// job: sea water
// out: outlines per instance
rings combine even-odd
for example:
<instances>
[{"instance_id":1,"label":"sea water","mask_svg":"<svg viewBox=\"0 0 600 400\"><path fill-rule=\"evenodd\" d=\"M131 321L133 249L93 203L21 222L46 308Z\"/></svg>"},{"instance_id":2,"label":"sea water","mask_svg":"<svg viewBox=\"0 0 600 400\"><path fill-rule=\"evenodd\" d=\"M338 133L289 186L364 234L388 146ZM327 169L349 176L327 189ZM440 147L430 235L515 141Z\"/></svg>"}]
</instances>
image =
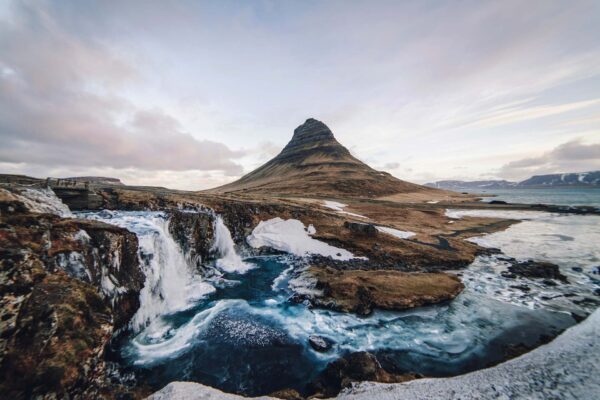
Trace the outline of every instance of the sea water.
<instances>
[{"instance_id":1,"label":"sea water","mask_svg":"<svg viewBox=\"0 0 600 400\"><path fill-rule=\"evenodd\" d=\"M505 201L511 203L536 204L548 204L570 206L587 206L600 207L600 188L541 188L519 189L483 189L460 189L455 191L478 194L493 195L493 197L484 197L481 201L488 202L494 200Z\"/></svg>"},{"instance_id":2,"label":"sea water","mask_svg":"<svg viewBox=\"0 0 600 400\"><path fill-rule=\"evenodd\" d=\"M415 372L430 376L450 376L481 368L500 361L515 348L535 345L554 336L575 323L570 313L585 314L598 305L593 302L572 302L582 297L593 299L598 283L592 271L600 255L595 247L580 245L586 237L592 241L599 233L592 228L600 223L600 217L565 216L557 221L570 229L564 234L574 239L554 242L552 258L570 278L572 287L537 288L538 282L525 279L509 280L498 274L505 266L500 258L479 258L467 269L459 271L467 288L455 299L448 303L398 312L378 311L367 317L321 309L288 301L306 263L300 258L287 255L239 258L246 268L230 269L217 260L208 266L214 272L199 277L182 257L157 257L166 277L175 275L185 299L162 309L155 302L166 301L170 291L150 292L158 298L142 301L139 313L149 315L146 307L161 311L143 326L135 326L115 339L109 356L119 363L123 372L133 372L139 379L156 389L174 380L196 381L228 391L249 395L261 395L285 388L294 388L306 394L307 385L328 363L349 352L368 351L375 353L386 368L395 372ZM511 239L488 235L486 245L504 247L516 258L544 256L547 237L541 234L532 238L531 232L545 232L558 220L549 219L527 220L513 227L521 227L510 234ZM148 236L161 237L173 249L165 214L114 212L108 215L91 214L90 217L129 228L144 242ZM307 341L312 334L326 337L334 342L333 348L324 354L313 350ZM222 257L232 258L229 240L221 237L215 242L223 242ZM161 251L161 246L141 246L140 257L148 257L148 252ZM513 287L523 284L537 287L530 294ZM518 240L528 240L528 246L519 254ZM584 272L576 272L572 268L583 264ZM565 292L576 292L568 298ZM180 282L181 275L189 282ZM597 218L592 221L578 218Z\"/></svg>"}]
</instances>

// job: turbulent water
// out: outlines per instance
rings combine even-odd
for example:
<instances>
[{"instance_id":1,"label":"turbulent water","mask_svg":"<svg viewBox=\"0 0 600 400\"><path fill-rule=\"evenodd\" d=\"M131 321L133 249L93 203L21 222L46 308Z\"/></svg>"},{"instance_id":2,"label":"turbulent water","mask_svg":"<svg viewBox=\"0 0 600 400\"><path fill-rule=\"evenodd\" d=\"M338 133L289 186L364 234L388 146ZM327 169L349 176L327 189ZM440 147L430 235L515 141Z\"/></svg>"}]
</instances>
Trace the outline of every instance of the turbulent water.
<instances>
[{"instance_id":1,"label":"turbulent water","mask_svg":"<svg viewBox=\"0 0 600 400\"><path fill-rule=\"evenodd\" d=\"M291 287L301 284L298 272L304 265L301 259L293 256L270 256L242 258L236 253L228 231L219 218L215 224L216 239L214 249L221 258L208 267L212 272L201 278L186 262L186 258L168 233L168 220L163 213L137 212L87 213L88 217L123 226L135 232L140 239L140 257L144 262L147 286L141 296L141 307L132 330L116 339L112 356L119 362L125 372L132 371L142 380L157 388L173 380L193 380L229 391L252 395L267 394L282 388L293 388L304 391L308 382L331 361L348 352L364 350L375 352L386 368L397 372L410 371L432 376L453 375L480 368L501 360L510 349L524 344L530 346L555 335L574 323L571 312L584 314L597 306L583 299L593 299L599 283L592 269L600 263L600 249L590 244L600 242L600 217L556 216L547 214L515 225L507 231L480 238L482 244L502 248L508 255L519 258L551 258L569 278L571 285L542 288L537 282L525 279L509 280L498 275L507 264L499 257L482 257L461 273L467 289L454 300L446 304L400 312L376 312L368 317L310 308L306 305L290 303ZM325 336L335 342L330 352L318 353L307 344L310 335ZM535 289L527 293L511 287L526 284Z\"/></svg>"}]
</instances>

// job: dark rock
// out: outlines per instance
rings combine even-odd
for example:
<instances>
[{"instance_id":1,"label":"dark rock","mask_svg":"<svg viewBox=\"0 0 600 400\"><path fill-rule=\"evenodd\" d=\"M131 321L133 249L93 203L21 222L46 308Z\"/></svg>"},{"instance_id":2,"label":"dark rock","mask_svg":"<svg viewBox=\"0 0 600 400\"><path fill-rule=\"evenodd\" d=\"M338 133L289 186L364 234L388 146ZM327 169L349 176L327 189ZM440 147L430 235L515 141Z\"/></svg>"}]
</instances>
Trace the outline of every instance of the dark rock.
<instances>
[{"instance_id":1,"label":"dark rock","mask_svg":"<svg viewBox=\"0 0 600 400\"><path fill-rule=\"evenodd\" d=\"M0 193L0 209L5 206L13 208L12 213L0 213L0 345L0 398L102 398L101 392L109 391L113 398L126 391L120 384L109 383L105 374L106 366L103 352L114 332L125 326L139 306L139 294L144 282L137 255L138 245L137 237L125 229L95 221L60 218L56 215L31 213L20 207L11 206L15 199L8 193Z\"/></svg>"},{"instance_id":2,"label":"dark rock","mask_svg":"<svg viewBox=\"0 0 600 400\"><path fill-rule=\"evenodd\" d=\"M344 227L350 230L354 233L365 236L370 237L376 237L378 234L378 230L373 224L369 224L353 222L345 221L344 223Z\"/></svg>"},{"instance_id":3,"label":"dark rock","mask_svg":"<svg viewBox=\"0 0 600 400\"><path fill-rule=\"evenodd\" d=\"M268 396L280 399L289 400L304 400L304 399L299 393L299 392L293 389L283 389L272 393Z\"/></svg>"},{"instance_id":4,"label":"dark rock","mask_svg":"<svg viewBox=\"0 0 600 400\"><path fill-rule=\"evenodd\" d=\"M558 266L555 264L547 262L540 262L531 260L525 261L517 262L508 267L508 271L518 276L529 278L538 278L555 279L563 282L567 282L566 276L562 275Z\"/></svg>"},{"instance_id":5,"label":"dark rock","mask_svg":"<svg viewBox=\"0 0 600 400\"><path fill-rule=\"evenodd\" d=\"M550 286L557 286L557 283L554 281L549 279L545 279L541 282L545 285Z\"/></svg>"},{"instance_id":6,"label":"dark rock","mask_svg":"<svg viewBox=\"0 0 600 400\"><path fill-rule=\"evenodd\" d=\"M572 270L576 272L583 272L583 268L579 267L572 267Z\"/></svg>"},{"instance_id":7,"label":"dark rock","mask_svg":"<svg viewBox=\"0 0 600 400\"><path fill-rule=\"evenodd\" d=\"M509 287L520 290L524 292L528 292L532 289L530 287L524 284L520 285L513 285Z\"/></svg>"},{"instance_id":8,"label":"dark rock","mask_svg":"<svg viewBox=\"0 0 600 400\"><path fill-rule=\"evenodd\" d=\"M501 274L502 277L510 279L514 279L518 276L516 274L506 271L502 271Z\"/></svg>"},{"instance_id":9,"label":"dark rock","mask_svg":"<svg viewBox=\"0 0 600 400\"><path fill-rule=\"evenodd\" d=\"M600 266L597 266L593 268L592 271L593 274L600 274Z\"/></svg>"},{"instance_id":10,"label":"dark rock","mask_svg":"<svg viewBox=\"0 0 600 400\"><path fill-rule=\"evenodd\" d=\"M600 288L596 288L595 290L594 288L594 293L596 296L600 296Z\"/></svg>"},{"instance_id":11,"label":"dark rock","mask_svg":"<svg viewBox=\"0 0 600 400\"><path fill-rule=\"evenodd\" d=\"M499 200L493 200L488 203L490 204L499 204L497 205L504 204L509 204L505 201Z\"/></svg>"},{"instance_id":12,"label":"dark rock","mask_svg":"<svg viewBox=\"0 0 600 400\"><path fill-rule=\"evenodd\" d=\"M206 210L206 212L186 212L175 210L170 212L169 219L169 231L175 240L181 247L183 251L191 260L195 260L197 267L211 258L211 249L214 237L213 227L214 223L214 214Z\"/></svg>"},{"instance_id":13,"label":"dark rock","mask_svg":"<svg viewBox=\"0 0 600 400\"><path fill-rule=\"evenodd\" d=\"M352 382L373 381L373 382L394 383L403 382L417 378L415 374L404 374L402 375L390 373L383 369L375 355L367 352L357 352L351 353L328 364L326 368L317 377L311 384L309 388L320 397L335 397L342 389L350 386Z\"/></svg>"},{"instance_id":14,"label":"dark rock","mask_svg":"<svg viewBox=\"0 0 600 400\"><path fill-rule=\"evenodd\" d=\"M577 314L579 313L571 312L571 315L574 320L578 323L582 322L588 316Z\"/></svg>"},{"instance_id":15,"label":"dark rock","mask_svg":"<svg viewBox=\"0 0 600 400\"><path fill-rule=\"evenodd\" d=\"M308 340L311 347L315 350L319 352L326 352L330 350L335 342L328 338L321 336L315 335L311 335Z\"/></svg>"}]
</instances>

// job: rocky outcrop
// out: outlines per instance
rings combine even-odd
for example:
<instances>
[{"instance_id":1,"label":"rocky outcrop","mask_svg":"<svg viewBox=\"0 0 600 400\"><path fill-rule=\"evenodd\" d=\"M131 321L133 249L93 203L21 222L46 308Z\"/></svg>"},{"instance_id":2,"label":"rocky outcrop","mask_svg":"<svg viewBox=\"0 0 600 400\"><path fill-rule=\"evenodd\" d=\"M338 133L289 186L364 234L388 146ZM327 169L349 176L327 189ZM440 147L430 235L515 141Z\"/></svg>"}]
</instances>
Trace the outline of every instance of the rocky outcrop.
<instances>
[{"instance_id":1,"label":"rocky outcrop","mask_svg":"<svg viewBox=\"0 0 600 400\"><path fill-rule=\"evenodd\" d=\"M376 308L388 310L400 310L438 303L453 299L463 290L464 286L456 276L443 273L409 273L386 270L348 270L342 271L330 268L312 267L307 271L316 279L316 288L322 291L322 295L312 299L313 304L323 307L345 312L352 312L362 315L368 315Z\"/></svg>"},{"instance_id":2,"label":"rocky outcrop","mask_svg":"<svg viewBox=\"0 0 600 400\"><path fill-rule=\"evenodd\" d=\"M198 267L212 256L211 248L213 244L214 234L214 213L208 211L204 212L186 212L178 210L174 210L169 213L169 231L175 240L181 247L185 255Z\"/></svg>"},{"instance_id":3,"label":"rocky outcrop","mask_svg":"<svg viewBox=\"0 0 600 400\"><path fill-rule=\"evenodd\" d=\"M313 335L309 336L308 341L311 347L315 350L321 352L326 352L330 350L335 342L332 340L326 337L316 335Z\"/></svg>"},{"instance_id":4,"label":"rocky outcrop","mask_svg":"<svg viewBox=\"0 0 600 400\"><path fill-rule=\"evenodd\" d=\"M415 379L420 377L414 374L392 374L383 369L375 355L367 352L355 352L347 355L329 364L319 375L310 386L317 397L331 397L337 395L342 389L350 387L353 382L371 381L375 382L392 383L397 383Z\"/></svg>"},{"instance_id":5,"label":"rocky outcrop","mask_svg":"<svg viewBox=\"0 0 600 400\"><path fill-rule=\"evenodd\" d=\"M504 273L503 276L513 278L517 276L529 278L554 279L564 282L567 282L567 277L561 273L559 268L556 264L531 260L523 261L518 261L514 260L514 263L508 267L508 273Z\"/></svg>"},{"instance_id":6,"label":"rocky outcrop","mask_svg":"<svg viewBox=\"0 0 600 400\"><path fill-rule=\"evenodd\" d=\"M345 221L343 226L348 229L352 232L356 234L371 237L375 237L378 235L378 231L374 224L370 224L353 222Z\"/></svg>"},{"instance_id":7,"label":"rocky outcrop","mask_svg":"<svg viewBox=\"0 0 600 400\"><path fill-rule=\"evenodd\" d=\"M113 388L107 381L103 351L113 333L126 325L139 306L139 294L144 278L139 268L137 254L138 243L135 235L124 229L94 221L61 218L57 215L31 212L25 204L7 190L0 193L0 367L0 398L100 398L128 391L116 384Z\"/></svg>"}]
</instances>

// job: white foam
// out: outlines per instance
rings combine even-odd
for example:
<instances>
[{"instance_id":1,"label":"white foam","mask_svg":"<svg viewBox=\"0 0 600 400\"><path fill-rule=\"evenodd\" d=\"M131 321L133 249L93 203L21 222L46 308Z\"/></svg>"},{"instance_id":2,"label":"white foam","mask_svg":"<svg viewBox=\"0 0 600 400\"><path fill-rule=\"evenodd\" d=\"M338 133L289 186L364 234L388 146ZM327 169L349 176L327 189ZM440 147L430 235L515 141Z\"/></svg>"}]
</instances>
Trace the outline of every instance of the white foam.
<instances>
[{"instance_id":1,"label":"white foam","mask_svg":"<svg viewBox=\"0 0 600 400\"><path fill-rule=\"evenodd\" d=\"M214 242L211 250L218 252L220 256L216 263L218 268L225 272L232 273L237 273L241 274L245 273L254 267L254 265L244 262L240 256L236 253L234 243L229 230L225 225L221 217L217 215L214 222Z\"/></svg>"},{"instance_id":2,"label":"white foam","mask_svg":"<svg viewBox=\"0 0 600 400\"><path fill-rule=\"evenodd\" d=\"M247 238L247 243L254 248L259 248L264 246L287 252L302 257L312 254L316 254L332 258L338 260L349 260L355 258L352 253L344 249L338 248L312 238L301 221L293 219L284 220L278 217L265 221L261 221L251 234Z\"/></svg>"},{"instance_id":3,"label":"white foam","mask_svg":"<svg viewBox=\"0 0 600 400\"><path fill-rule=\"evenodd\" d=\"M388 234L401 239L407 239L416 235L416 233L409 231L403 231L392 228L380 226L376 226L376 229L381 232Z\"/></svg>"}]
</instances>

